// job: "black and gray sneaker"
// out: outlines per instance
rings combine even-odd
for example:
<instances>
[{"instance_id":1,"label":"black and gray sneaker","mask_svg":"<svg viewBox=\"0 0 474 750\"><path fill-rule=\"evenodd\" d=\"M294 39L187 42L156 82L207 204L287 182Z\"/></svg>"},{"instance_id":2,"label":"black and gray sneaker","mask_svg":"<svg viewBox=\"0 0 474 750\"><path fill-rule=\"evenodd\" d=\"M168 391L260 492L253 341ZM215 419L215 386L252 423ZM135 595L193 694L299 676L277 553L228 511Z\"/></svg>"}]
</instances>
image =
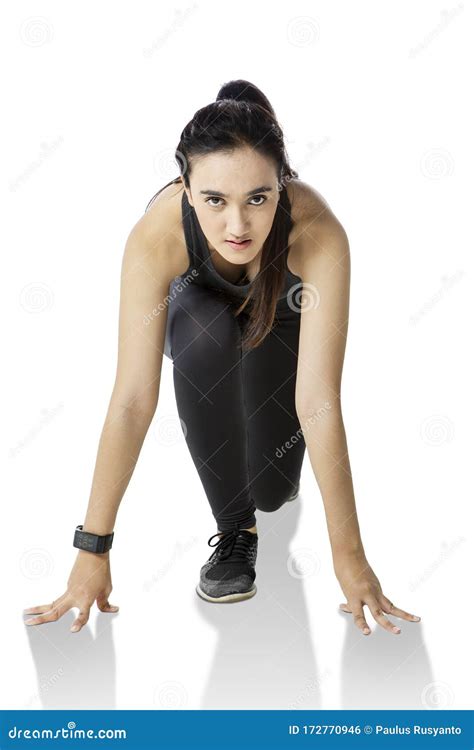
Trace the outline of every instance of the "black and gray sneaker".
<instances>
[{"instance_id":1,"label":"black and gray sneaker","mask_svg":"<svg viewBox=\"0 0 474 750\"><path fill-rule=\"evenodd\" d=\"M211 602L231 602L243 600L254 596L257 590L255 583L256 573L255 568L258 545L258 535L243 529L235 529L215 534L208 539L208 545L216 548L200 571L200 581L195 590L201 598ZM220 537L216 544L210 544L215 536Z\"/></svg>"}]
</instances>

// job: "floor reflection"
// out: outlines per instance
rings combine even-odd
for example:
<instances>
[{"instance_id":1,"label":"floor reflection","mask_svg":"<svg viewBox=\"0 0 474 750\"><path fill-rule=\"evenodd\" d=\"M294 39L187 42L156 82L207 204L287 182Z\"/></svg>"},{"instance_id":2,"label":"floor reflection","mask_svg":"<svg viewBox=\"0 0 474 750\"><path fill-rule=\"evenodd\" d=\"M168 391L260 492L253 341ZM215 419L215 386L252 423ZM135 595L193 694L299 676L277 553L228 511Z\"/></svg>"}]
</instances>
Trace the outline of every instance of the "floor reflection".
<instances>
[{"instance_id":1,"label":"floor reflection","mask_svg":"<svg viewBox=\"0 0 474 750\"><path fill-rule=\"evenodd\" d=\"M290 544L298 525L302 496L273 513L257 512L259 547L257 563L257 595L249 600L226 604L208 603L196 597L196 605L201 616L217 630L218 640L211 662L208 678L201 699L201 708L266 709L315 708L321 705L321 677L318 673L301 577L289 574L287 566Z\"/></svg>"},{"instance_id":2,"label":"floor reflection","mask_svg":"<svg viewBox=\"0 0 474 750\"><path fill-rule=\"evenodd\" d=\"M373 622L366 610L373 632L367 638L356 628L351 615L337 609L343 595L336 601L325 605L327 617L340 616L345 622L345 634L340 663L337 644L325 644L311 625L303 586L305 561L318 566L317 550L290 549L299 521L303 497L294 500L274 513L257 512L259 551L257 563L257 595L248 601L226 604L211 604L194 595L196 611L217 633L217 641L212 653L209 645L209 670L197 709L307 709L330 708L353 709L410 709L437 708L437 689L423 636L422 624L397 620L403 630L399 636L387 632ZM70 634L75 610L70 610L58 622L25 628L37 674L36 686L25 700L24 709L116 709L116 659L113 634L115 615L98 612L78 634ZM340 705L327 706L330 682L336 679L340 664ZM320 650L320 662L337 662L333 671L319 669L315 643Z\"/></svg>"},{"instance_id":3,"label":"floor reflection","mask_svg":"<svg viewBox=\"0 0 474 750\"><path fill-rule=\"evenodd\" d=\"M73 609L56 622L33 626L25 626L37 675L37 688L26 701L24 709L69 709L73 707L79 709L100 709L116 708L116 662L113 638L113 621L117 615L98 612L95 621L91 620L76 634L69 632L75 617Z\"/></svg>"},{"instance_id":4,"label":"floor reflection","mask_svg":"<svg viewBox=\"0 0 474 750\"><path fill-rule=\"evenodd\" d=\"M341 683L341 709L417 709L436 708L430 696L430 686L434 680L431 666L423 636L422 623L409 622L398 618L392 618L403 631L398 635L391 634L370 620L372 635L364 636L354 625L352 615L340 611L340 616L347 619L346 630L342 656L340 683Z\"/></svg>"}]
</instances>

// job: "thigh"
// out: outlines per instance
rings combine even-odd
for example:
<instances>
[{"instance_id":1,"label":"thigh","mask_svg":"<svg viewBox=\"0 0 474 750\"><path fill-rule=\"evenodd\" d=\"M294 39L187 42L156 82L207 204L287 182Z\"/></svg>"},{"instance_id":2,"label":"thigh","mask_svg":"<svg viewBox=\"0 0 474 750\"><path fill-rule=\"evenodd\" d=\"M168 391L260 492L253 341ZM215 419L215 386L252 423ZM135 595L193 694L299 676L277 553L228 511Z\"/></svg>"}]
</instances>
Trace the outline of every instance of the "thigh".
<instances>
[{"instance_id":1,"label":"thigh","mask_svg":"<svg viewBox=\"0 0 474 750\"><path fill-rule=\"evenodd\" d=\"M171 281L168 293L168 304L166 333L163 353L172 360L181 354L183 341L185 347L203 334L215 341L219 338L213 335L213 329L226 332L229 327L235 338L234 328L238 334L238 326L232 315L232 307L219 291L193 282L186 282L181 276L177 276Z\"/></svg>"},{"instance_id":2,"label":"thigh","mask_svg":"<svg viewBox=\"0 0 474 750\"><path fill-rule=\"evenodd\" d=\"M248 457L251 494L258 509L270 511L279 508L288 498L298 483L306 446L296 412L295 397L300 321L300 313L287 307L278 311L274 326L259 347L244 354L242 361L243 384L248 428Z\"/></svg>"}]
</instances>

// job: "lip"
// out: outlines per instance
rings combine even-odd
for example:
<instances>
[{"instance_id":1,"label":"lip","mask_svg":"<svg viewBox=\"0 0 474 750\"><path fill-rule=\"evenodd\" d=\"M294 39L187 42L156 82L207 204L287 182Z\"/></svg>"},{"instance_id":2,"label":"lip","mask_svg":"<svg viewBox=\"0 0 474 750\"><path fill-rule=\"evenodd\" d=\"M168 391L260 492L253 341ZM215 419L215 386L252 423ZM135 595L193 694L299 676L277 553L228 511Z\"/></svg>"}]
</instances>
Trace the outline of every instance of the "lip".
<instances>
[{"instance_id":1,"label":"lip","mask_svg":"<svg viewBox=\"0 0 474 750\"><path fill-rule=\"evenodd\" d=\"M248 247L252 241L253 240L249 239L242 242L237 243L230 240L226 240L226 244L228 244L233 248L237 250L242 250Z\"/></svg>"}]
</instances>

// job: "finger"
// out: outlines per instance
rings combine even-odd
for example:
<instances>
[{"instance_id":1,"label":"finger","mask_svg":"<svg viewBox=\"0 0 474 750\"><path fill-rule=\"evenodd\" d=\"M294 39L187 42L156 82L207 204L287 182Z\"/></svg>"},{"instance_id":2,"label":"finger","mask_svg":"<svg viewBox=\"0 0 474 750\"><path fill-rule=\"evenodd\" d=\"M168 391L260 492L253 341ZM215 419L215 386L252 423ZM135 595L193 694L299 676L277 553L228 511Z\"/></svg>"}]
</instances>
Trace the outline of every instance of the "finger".
<instances>
[{"instance_id":1,"label":"finger","mask_svg":"<svg viewBox=\"0 0 474 750\"><path fill-rule=\"evenodd\" d=\"M354 619L355 623L362 631L365 635L369 635L371 632L364 615L363 608L361 607L357 608L357 606L354 610ZM352 613L352 610L348 603L341 603L339 606L341 610L347 613Z\"/></svg>"},{"instance_id":2,"label":"finger","mask_svg":"<svg viewBox=\"0 0 474 750\"><path fill-rule=\"evenodd\" d=\"M51 602L43 605L38 605L33 607L27 608L23 610L23 614L26 615L37 614L41 614L48 611L53 608L54 604L55 603Z\"/></svg>"},{"instance_id":3,"label":"finger","mask_svg":"<svg viewBox=\"0 0 474 750\"><path fill-rule=\"evenodd\" d=\"M381 599L382 607L383 611L387 613L407 620L414 621L420 621L421 617L409 613L397 607L391 602L384 595Z\"/></svg>"},{"instance_id":4,"label":"finger","mask_svg":"<svg viewBox=\"0 0 474 750\"><path fill-rule=\"evenodd\" d=\"M70 629L72 633L73 632L78 632L87 622L89 618L90 612L90 607L83 607L80 611L76 619Z\"/></svg>"},{"instance_id":5,"label":"finger","mask_svg":"<svg viewBox=\"0 0 474 750\"><path fill-rule=\"evenodd\" d=\"M120 609L118 606L110 604L107 597L102 596L97 598L97 605L100 611L105 612L116 612Z\"/></svg>"},{"instance_id":6,"label":"finger","mask_svg":"<svg viewBox=\"0 0 474 750\"><path fill-rule=\"evenodd\" d=\"M35 617L30 618L24 621L26 625L35 625L58 620L61 616L71 609L72 604L69 600L65 599L58 602L46 612Z\"/></svg>"},{"instance_id":7,"label":"finger","mask_svg":"<svg viewBox=\"0 0 474 750\"><path fill-rule=\"evenodd\" d=\"M362 606L353 606L354 617L354 621L357 627L362 630L364 635L370 635L371 631L365 618L364 611Z\"/></svg>"},{"instance_id":8,"label":"finger","mask_svg":"<svg viewBox=\"0 0 474 750\"><path fill-rule=\"evenodd\" d=\"M34 606L34 607L27 608L23 610L23 615L34 614L41 614L46 612L54 608L54 606L63 601L66 596L66 592L58 599L51 602L47 604Z\"/></svg>"},{"instance_id":9,"label":"finger","mask_svg":"<svg viewBox=\"0 0 474 750\"><path fill-rule=\"evenodd\" d=\"M384 629L395 634L399 634L401 631L401 629L389 620L384 617L382 609L378 601L373 599L366 601L374 618Z\"/></svg>"}]
</instances>

